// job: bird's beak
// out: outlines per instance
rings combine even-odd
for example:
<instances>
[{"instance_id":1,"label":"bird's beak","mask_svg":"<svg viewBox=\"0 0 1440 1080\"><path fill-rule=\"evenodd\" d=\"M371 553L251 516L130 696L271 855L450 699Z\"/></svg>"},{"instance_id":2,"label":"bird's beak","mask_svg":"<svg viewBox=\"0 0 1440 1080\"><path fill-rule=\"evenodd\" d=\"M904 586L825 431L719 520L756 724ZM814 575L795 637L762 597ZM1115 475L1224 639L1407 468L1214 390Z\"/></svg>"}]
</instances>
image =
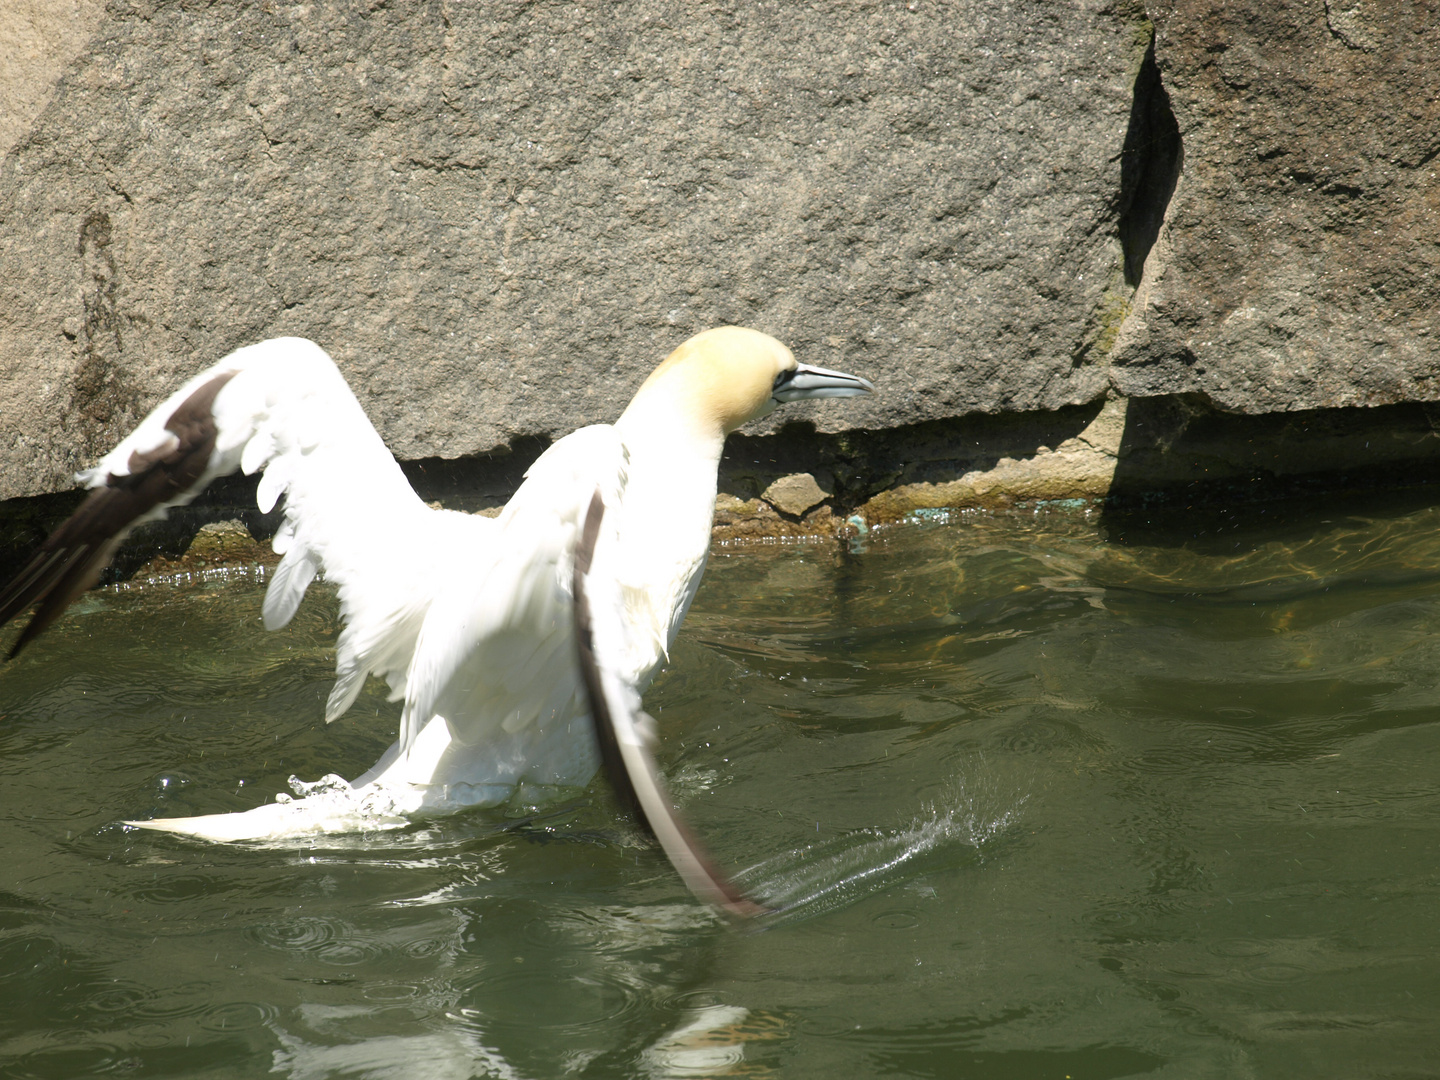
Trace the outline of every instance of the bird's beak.
<instances>
[{"instance_id":1,"label":"bird's beak","mask_svg":"<svg viewBox=\"0 0 1440 1080\"><path fill-rule=\"evenodd\" d=\"M851 397L871 393L874 389L873 384L861 377L827 369L800 364L795 369L783 372L776 377L771 397L779 404L799 400Z\"/></svg>"}]
</instances>

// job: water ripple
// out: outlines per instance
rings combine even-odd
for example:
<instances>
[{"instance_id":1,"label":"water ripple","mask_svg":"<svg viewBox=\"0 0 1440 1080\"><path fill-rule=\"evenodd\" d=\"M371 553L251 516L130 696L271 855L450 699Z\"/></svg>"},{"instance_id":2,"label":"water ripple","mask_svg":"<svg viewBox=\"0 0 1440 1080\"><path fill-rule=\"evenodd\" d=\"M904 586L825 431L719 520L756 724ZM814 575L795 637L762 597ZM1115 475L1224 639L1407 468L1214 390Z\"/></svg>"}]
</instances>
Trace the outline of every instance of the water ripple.
<instances>
[{"instance_id":1,"label":"water ripple","mask_svg":"<svg viewBox=\"0 0 1440 1080\"><path fill-rule=\"evenodd\" d=\"M614 973L593 971L578 976L568 971L526 971L490 977L470 988L465 995L466 1007L460 1013L483 1030L503 1027L563 1029L572 1033L588 1030L602 1030L639 1006L643 996L637 988Z\"/></svg>"},{"instance_id":2,"label":"water ripple","mask_svg":"<svg viewBox=\"0 0 1440 1080\"><path fill-rule=\"evenodd\" d=\"M346 936L349 932L348 925L340 920L321 916L301 916L285 922L252 928L248 933L251 938L261 944L271 948L289 951L314 949Z\"/></svg>"},{"instance_id":3,"label":"water ripple","mask_svg":"<svg viewBox=\"0 0 1440 1080\"><path fill-rule=\"evenodd\" d=\"M199 1022L201 1027L211 1031L231 1033L270 1025L277 1015L277 1010L271 1005L254 1002L236 1001L218 1005L206 1010Z\"/></svg>"},{"instance_id":4,"label":"water ripple","mask_svg":"<svg viewBox=\"0 0 1440 1080\"><path fill-rule=\"evenodd\" d=\"M196 981L157 989L144 987L142 1000L138 1000L129 1010L130 1015L143 1020L173 1019L201 1014L208 1011L215 984Z\"/></svg>"}]
</instances>

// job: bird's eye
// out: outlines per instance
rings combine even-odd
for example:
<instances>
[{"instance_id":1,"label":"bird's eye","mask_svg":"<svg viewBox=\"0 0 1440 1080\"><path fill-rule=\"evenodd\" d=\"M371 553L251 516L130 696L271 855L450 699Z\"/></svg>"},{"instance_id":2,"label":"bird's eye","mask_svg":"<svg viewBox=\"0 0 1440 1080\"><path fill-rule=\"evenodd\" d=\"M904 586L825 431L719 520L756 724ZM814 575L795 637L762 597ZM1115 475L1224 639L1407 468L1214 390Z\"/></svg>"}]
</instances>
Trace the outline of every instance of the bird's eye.
<instances>
[{"instance_id":1,"label":"bird's eye","mask_svg":"<svg viewBox=\"0 0 1440 1080\"><path fill-rule=\"evenodd\" d=\"M777 374L772 385L772 393L781 389L789 383L793 378L795 374L795 370L784 370Z\"/></svg>"}]
</instances>

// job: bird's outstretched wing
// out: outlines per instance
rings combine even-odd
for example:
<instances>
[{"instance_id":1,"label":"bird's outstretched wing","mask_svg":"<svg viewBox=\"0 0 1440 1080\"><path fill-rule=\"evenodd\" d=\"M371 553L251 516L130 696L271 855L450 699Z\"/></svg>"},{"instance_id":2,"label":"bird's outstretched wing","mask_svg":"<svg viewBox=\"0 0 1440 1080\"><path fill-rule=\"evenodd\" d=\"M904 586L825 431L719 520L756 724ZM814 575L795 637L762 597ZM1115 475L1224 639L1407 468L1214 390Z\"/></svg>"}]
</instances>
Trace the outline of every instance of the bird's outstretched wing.
<instances>
[{"instance_id":1,"label":"bird's outstretched wing","mask_svg":"<svg viewBox=\"0 0 1440 1080\"><path fill-rule=\"evenodd\" d=\"M623 634L620 595L611 582L592 580L591 571L605 513L605 500L597 490L588 505L573 564L573 587L576 659L589 704L604 770L621 803L657 842L694 896L741 918L766 914L768 910L745 896L718 869L676 811L649 748L654 736L654 720L642 711L638 690L609 660L616 638Z\"/></svg>"},{"instance_id":2,"label":"bird's outstretched wing","mask_svg":"<svg viewBox=\"0 0 1440 1080\"><path fill-rule=\"evenodd\" d=\"M268 512L285 495L284 516L273 546L283 557L267 589L262 616L268 629L288 623L318 571L337 584L345 626L338 643L337 682L327 704L326 719L334 719L350 706L370 672L386 677L396 697L404 694L406 675L425 613L456 553L483 540L491 521L427 508L411 488L333 362L320 347L302 338L279 338L237 350L181 387L96 465L78 477L93 490L81 507L51 535L27 566L0 593L0 624L37 604L37 612L12 649L12 657L96 580L129 530L195 498L212 479L235 471L263 472L257 491L260 510Z\"/></svg>"}]
</instances>

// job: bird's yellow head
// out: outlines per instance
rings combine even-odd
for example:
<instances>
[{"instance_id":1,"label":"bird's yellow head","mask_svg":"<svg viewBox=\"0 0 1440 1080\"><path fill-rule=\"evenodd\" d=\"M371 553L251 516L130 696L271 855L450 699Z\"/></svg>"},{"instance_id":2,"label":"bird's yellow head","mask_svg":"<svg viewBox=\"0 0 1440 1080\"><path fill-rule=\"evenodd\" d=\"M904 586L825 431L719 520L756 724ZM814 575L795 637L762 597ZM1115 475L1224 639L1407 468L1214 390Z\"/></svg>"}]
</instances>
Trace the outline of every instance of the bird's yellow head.
<instances>
[{"instance_id":1,"label":"bird's yellow head","mask_svg":"<svg viewBox=\"0 0 1440 1080\"><path fill-rule=\"evenodd\" d=\"M808 398L853 396L870 392L874 387L866 380L845 374L798 364L790 350L778 340L755 330L730 326L703 331L680 345L654 371L636 394L628 411L665 401L668 407L686 414L689 422L724 435L768 413L784 402Z\"/></svg>"}]
</instances>

